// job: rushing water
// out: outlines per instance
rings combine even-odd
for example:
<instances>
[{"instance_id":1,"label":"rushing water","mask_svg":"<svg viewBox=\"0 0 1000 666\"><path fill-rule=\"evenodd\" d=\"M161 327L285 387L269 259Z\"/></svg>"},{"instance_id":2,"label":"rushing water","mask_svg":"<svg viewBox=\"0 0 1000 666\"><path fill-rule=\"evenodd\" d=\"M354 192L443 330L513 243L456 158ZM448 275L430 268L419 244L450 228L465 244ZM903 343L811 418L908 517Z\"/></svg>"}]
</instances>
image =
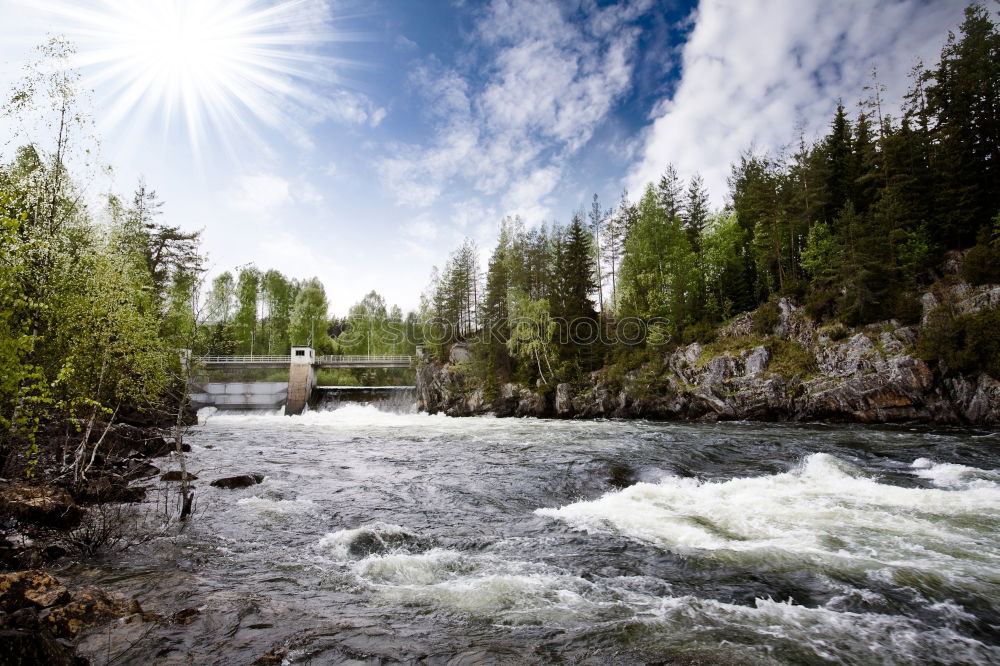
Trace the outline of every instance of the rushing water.
<instances>
[{"instance_id":1,"label":"rushing water","mask_svg":"<svg viewBox=\"0 0 1000 666\"><path fill-rule=\"evenodd\" d=\"M196 514L188 528L111 559L63 572L75 583L98 583L142 600L146 610L167 614L188 606L202 610L190 625L122 625L85 643L98 664L136 643L114 663L246 664L274 647L288 647L286 663L340 664L621 663L1000 663L1000 432L735 423L709 424L473 418L387 413L370 406L351 405L297 416L216 414L191 432L189 468L198 474ZM209 487L213 478L258 470L267 476L262 485L235 491Z\"/></svg>"}]
</instances>

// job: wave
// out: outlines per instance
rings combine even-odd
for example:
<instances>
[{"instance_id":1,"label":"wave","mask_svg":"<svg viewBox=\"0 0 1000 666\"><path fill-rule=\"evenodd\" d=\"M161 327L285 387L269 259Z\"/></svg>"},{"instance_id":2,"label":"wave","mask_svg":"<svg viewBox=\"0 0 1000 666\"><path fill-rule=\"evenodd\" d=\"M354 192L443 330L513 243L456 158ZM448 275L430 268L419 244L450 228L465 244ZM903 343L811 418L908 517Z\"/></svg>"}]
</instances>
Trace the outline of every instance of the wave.
<instances>
[{"instance_id":1,"label":"wave","mask_svg":"<svg viewBox=\"0 0 1000 666\"><path fill-rule=\"evenodd\" d=\"M916 476L929 480L937 487L957 489L1000 489L1000 471L992 470L984 470L964 465L952 463L936 463L926 458L917 458L911 465Z\"/></svg>"},{"instance_id":2,"label":"wave","mask_svg":"<svg viewBox=\"0 0 1000 666\"><path fill-rule=\"evenodd\" d=\"M806 560L820 568L876 572L888 567L891 576L914 570L944 575L965 589L1000 586L1000 486L990 483L963 482L959 489L907 488L883 484L854 465L823 452L808 456L796 469L785 473L715 482L669 477L657 483L639 483L595 500L536 510L537 515L557 519L585 532L612 532L666 549L718 559L775 563L782 560Z\"/></svg>"}]
</instances>

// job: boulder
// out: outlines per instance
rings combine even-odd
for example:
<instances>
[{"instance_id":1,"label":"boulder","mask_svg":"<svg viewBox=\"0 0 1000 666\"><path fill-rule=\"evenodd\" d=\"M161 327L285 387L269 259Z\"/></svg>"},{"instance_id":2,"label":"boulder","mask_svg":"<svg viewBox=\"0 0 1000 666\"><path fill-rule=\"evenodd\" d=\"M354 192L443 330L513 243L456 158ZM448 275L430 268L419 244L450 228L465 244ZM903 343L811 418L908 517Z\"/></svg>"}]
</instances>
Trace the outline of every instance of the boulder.
<instances>
[{"instance_id":1,"label":"boulder","mask_svg":"<svg viewBox=\"0 0 1000 666\"><path fill-rule=\"evenodd\" d=\"M140 502L145 499L146 489L138 486L130 487L126 479L116 475L107 475L89 481L86 485L73 491L73 496L80 504L92 504L108 502L118 502L131 503Z\"/></svg>"},{"instance_id":2,"label":"boulder","mask_svg":"<svg viewBox=\"0 0 1000 666\"><path fill-rule=\"evenodd\" d=\"M75 504L70 494L64 489L51 486L32 486L21 484L12 484L0 489L0 516L9 516L21 521L56 528L71 528L78 525L83 515L83 510Z\"/></svg>"},{"instance_id":3,"label":"boulder","mask_svg":"<svg viewBox=\"0 0 1000 666\"><path fill-rule=\"evenodd\" d=\"M160 476L160 481L183 481L182 471L178 470L172 470L165 473ZM188 471L187 476L187 480L196 480L198 477Z\"/></svg>"},{"instance_id":4,"label":"boulder","mask_svg":"<svg viewBox=\"0 0 1000 666\"><path fill-rule=\"evenodd\" d=\"M849 377L876 371L877 360L883 360L871 341L864 333L858 333L842 344L834 345L821 350L816 356L817 364L826 377Z\"/></svg>"},{"instance_id":5,"label":"boulder","mask_svg":"<svg viewBox=\"0 0 1000 666\"><path fill-rule=\"evenodd\" d=\"M745 364L745 376L752 377L756 377L763 373L767 366L771 358L771 353L765 346L758 346L748 355Z\"/></svg>"},{"instance_id":6,"label":"boulder","mask_svg":"<svg viewBox=\"0 0 1000 666\"><path fill-rule=\"evenodd\" d=\"M457 364L466 362L471 360L472 356L468 346L463 343L457 343L449 350L449 362L452 364Z\"/></svg>"},{"instance_id":7,"label":"boulder","mask_svg":"<svg viewBox=\"0 0 1000 666\"><path fill-rule=\"evenodd\" d=\"M921 307L921 325L926 325L929 321L931 312L940 305L940 302L933 292L925 292L920 299Z\"/></svg>"},{"instance_id":8,"label":"boulder","mask_svg":"<svg viewBox=\"0 0 1000 666\"><path fill-rule=\"evenodd\" d=\"M563 418L567 418L573 416L573 392L572 385L568 383L561 383L556 386L554 407L556 415Z\"/></svg>"},{"instance_id":9,"label":"boulder","mask_svg":"<svg viewBox=\"0 0 1000 666\"><path fill-rule=\"evenodd\" d=\"M522 394L515 411L515 416L522 417L528 416L533 417L543 417L547 415L547 405L545 397L533 391L525 390Z\"/></svg>"},{"instance_id":10,"label":"boulder","mask_svg":"<svg viewBox=\"0 0 1000 666\"><path fill-rule=\"evenodd\" d=\"M96 587L87 587L78 591L69 603L45 611L39 615L43 625L54 635L61 638L74 638L83 630L90 627L98 626L127 613L127 606L115 600L105 591Z\"/></svg>"},{"instance_id":11,"label":"boulder","mask_svg":"<svg viewBox=\"0 0 1000 666\"><path fill-rule=\"evenodd\" d=\"M72 651L58 641L47 631L20 629L2 629L0 633L0 664L23 665L43 664L47 666L72 666L88 662L74 658Z\"/></svg>"},{"instance_id":12,"label":"boulder","mask_svg":"<svg viewBox=\"0 0 1000 666\"><path fill-rule=\"evenodd\" d=\"M153 477L161 473L161 469L145 461L136 461L130 465L126 474L126 478L137 479L144 479Z\"/></svg>"},{"instance_id":13,"label":"boulder","mask_svg":"<svg viewBox=\"0 0 1000 666\"><path fill-rule=\"evenodd\" d=\"M977 376L969 377L957 376L945 378L943 382L946 392L962 418L969 423L988 425L995 425L1000 424L1000 383L985 373L981 373Z\"/></svg>"},{"instance_id":14,"label":"boulder","mask_svg":"<svg viewBox=\"0 0 1000 666\"><path fill-rule=\"evenodd\" d=\"M261 483L265 478L263 474L257 473L248 474L222 478L214 480L210 483L211 486L228 489L236 489L249 487Z\"/></svg>"},{"instance_id":15,"label":"boulder","mask_svg":"<svg viewBox=\"0 0 1000 666\"><path fill-rule=\"evenodd\" d=\"M738 374L735 359L729 356L724 355L711 359L705 366L701 384L705 386L709 386L722 383Z\"/></svg>"},{"instance_id":16,"label":"boulder","mask_svg":"<svg viewBox=\"0 0 1000 666\"><path fill-rule=\"evenodd\" d=\"M9 613L27 607L42 609L68 602L70 598L68 590L56 579L44 571L36 570L28 570L4 574L0 574L0 609Z\"/></svg>"}]
</instances>

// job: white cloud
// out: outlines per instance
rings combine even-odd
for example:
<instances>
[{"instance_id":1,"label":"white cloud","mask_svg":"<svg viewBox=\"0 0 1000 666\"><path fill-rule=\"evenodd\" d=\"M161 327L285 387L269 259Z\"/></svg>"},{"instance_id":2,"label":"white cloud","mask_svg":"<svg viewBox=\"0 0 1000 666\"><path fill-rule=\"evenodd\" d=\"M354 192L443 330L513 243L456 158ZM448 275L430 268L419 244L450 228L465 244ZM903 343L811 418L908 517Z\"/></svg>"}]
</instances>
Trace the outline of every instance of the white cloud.
<instances>
[{"instance_id":1,"label":"white cloud","mask_svg":"<svg viewBox=\"0 0 1000 666\"><path fill-rule=\"evenodd\" d=\"M294 200L307 204L314 205L318 205L324 201L324 197L321 191L308 181L302 180L293 189Z\"/></svg>"},{"instance_id":2,"label":"white cloud","mask_svg":"<svg viewBox=\"0 0 1000 666\"><path fill-rule=\"evenodd\" d=\"M350 125L366 125L370 127L377 127L385 117L387 113L385 109L377 105L364 94L344 89L336 89L326 92L323 96L311 93L298 96L296 102L305 108L310 109L309 121L314 124L328 120Z\"/></svg>"},{"instance_id":3,"label":"white cloud","mask_svg":"<svg viewBox=\"0 0 1000 666\"><path fill-rule=\"evenodd\" d=\"M416 42L401 34L400 34L395 37L394 44L397 50L404 51L410 51L415 50L419 47Z\"/></svg>"},{"instance_id":4,"label":"white cloud","mask_svg":"<svg viewBox=\"0 0 1000 666\"><path fill-rule=\"evenodd\" d=\"M550 194L557 184L561 176L561 168L555 165L551 165L546 167L537 169L512 185L503 200L506 214L514 215L521 214L525 219L537 222L543 220L548 216L550 209L544 202L545 198Z\"/></svg>"},{"instance_id":5,"label":"white cloud","mask_svg":"<svg viewBox=\"0 0 1000 666\"><path fill-rule=\"evenodd\" d=\"M726 181L731 164L749 147L774 153L796 140L796 126L804 122L807 141L818 137L828 125L838 98L851 108L869 82L873 65L877 65L880 81L888 86L888 109L897 108L906 85L906 76L917 56L934 63L949 27L960 21L963 2L946 2L845 0L836 2L789 0L746 0L736 3L720 0L703 0L698 8L693 29L683 49L683 77L672 98L659 104L646 131L638 163L631 169L626 183L633 196L659 177L668 162L674 163L684 178L700 171L716 205L721 205L728 192Z\"/></svg>"},{"instance_id":6,"label":"white cloud","mask_svg":"<svg viewBox=\"0 0 1000 666\"><path fill-rule=\"evenodd\" d=\"M323 193L310 182L302 177L296 177L293 182L273 172L239 176L235 187L227 196L227 202L231 207L251 214L262 219L267 219L283 206L300 203L311 205L321 204L324 200Z\"/></svg>"},{"instance_id":7,"label":"white cloud","mask_svg":"<svg viewBox=\"0 0 1000 666\"><path fill-rule=\"evenodd\" d=\"M229 195L229 202L234 208L259 215L265 215L277 207L292 202L290 182L279 176L272 174L259 173L259 174L243 176L239 178L236 190Z\"/></svg>"},{"instance_id":8,"label":"white cloud","mask_svg":"<svg viewBox=\"0 0 1000 666\"><path fill-rule=\"evenodd\" d=\"M436 136L428 146L397 145L375 165L383 180L400 204L422 207L433 205L447 188L469 186L482 195L502 197L506 211L523 214L530 222L549 212L543 201L559 184L565 159L583 147L631 84L637 28L628 24L652 4L647 0L600 9L588 4L589 18L579 23L573 7L553 0L495 0L482 15L472 39L489 47L489 62L469 76L431 59L421 64L411 75L411 86L427 98L430 121L436 125Z\"/></svg>"}]
</instances>

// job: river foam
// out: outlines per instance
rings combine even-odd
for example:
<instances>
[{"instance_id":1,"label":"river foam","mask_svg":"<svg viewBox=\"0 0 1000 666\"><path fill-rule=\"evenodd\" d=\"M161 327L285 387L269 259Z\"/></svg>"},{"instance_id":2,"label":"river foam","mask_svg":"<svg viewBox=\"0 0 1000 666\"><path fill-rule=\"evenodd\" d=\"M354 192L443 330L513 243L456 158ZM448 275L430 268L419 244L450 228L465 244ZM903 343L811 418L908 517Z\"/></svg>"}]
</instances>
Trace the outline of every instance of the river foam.
<instances>
[{"instance_id":1,"label":"river foam","mask_svg":"<svg viewBox=\"0 0 1000 666\"><path fill-rule=\"evenodd\" d=\"M923 572L946 576L959 587L975 588L1000 581L1000 487L992 483L961 482L959 489L907 488L881 483L854 465L829 454L819 453L808 456L796 469L785 473L712 482L670 476L657 483L639 483L595 500L536 510L537 515L558 519L586 532L613 532L674 551L729 561L773 561L783 559L807 561L823 569L867 571L878 575ZM940 483L947 478L940 466L927 468Z\"/></svg>"}]
</instances>

